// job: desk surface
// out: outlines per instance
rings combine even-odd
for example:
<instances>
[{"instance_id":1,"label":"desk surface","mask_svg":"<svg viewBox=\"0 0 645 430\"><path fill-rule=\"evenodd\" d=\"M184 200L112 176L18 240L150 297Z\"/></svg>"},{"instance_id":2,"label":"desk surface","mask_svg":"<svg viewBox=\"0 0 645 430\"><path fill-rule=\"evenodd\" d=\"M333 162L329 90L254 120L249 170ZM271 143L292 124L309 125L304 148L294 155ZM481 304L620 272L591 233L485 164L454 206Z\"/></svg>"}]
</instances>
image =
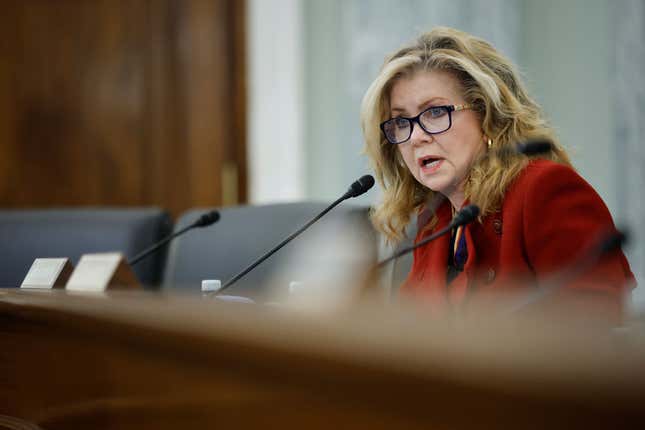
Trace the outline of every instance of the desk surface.
<instances>
[{"instance_id":1,"label":"desk surface","mask_svg":"<svg viewBox=\"0 0 645 430\"><path fill-rule=\"evenodd\" d=\"M614 428L620 424L645 420L645 346L638 327L624 332L610 332L514 319L452 323L433 320L418 309L401 306L387 308L367 303L331 313L315 313L255 305L223 303L210 299L139 292L93 295L73 294L63 291L28 291L0 289L1 346L0 351L0 415L16 417L45 428L205 428L218 424L236 427L328 428L337 424L349 428L471 428L477 427L556 428Z\"/></svg>"}]
</instances>

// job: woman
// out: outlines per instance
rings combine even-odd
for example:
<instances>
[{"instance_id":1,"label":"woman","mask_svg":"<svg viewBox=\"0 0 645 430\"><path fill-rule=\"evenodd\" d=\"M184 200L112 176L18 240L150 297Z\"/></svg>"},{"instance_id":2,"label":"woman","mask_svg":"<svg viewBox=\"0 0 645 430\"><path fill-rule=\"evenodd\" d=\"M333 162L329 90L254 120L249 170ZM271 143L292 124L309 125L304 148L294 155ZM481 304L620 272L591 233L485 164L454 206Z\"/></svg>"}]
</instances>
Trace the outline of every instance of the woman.
<instances>
[{"instance_id":1,"label":"woman","mask_svg":"<svg viewBox=\"0 0 645 430\"><path fill-rule=\"evenodd\" d=\"M454 29L436 28L389 58L363 98L361 117L367 152L384 193L383 202L371 215L374 225L395 243L403 237L406 226L416 214L418 227L417 242L448 224L455 212L468 203L478 205L481 211L479 220L415 250L413 267L401 291L427 300L437 314L464 308L493 295L487 293L514 292L516 298L525 299L535 293L556 274L561 274L592 246L601 232L615 229L609 212L599 196L572 168L567 154L544 119L541 109L528 95L513 65L487 42ZM604 256L581 276L561 276L555 293L532 301L542 303L554 303L554 297L574 299L564 301L568 313L580 308L586 313L601 314L614 318L620 315L624 295L634 279L623 253L618 250ZM551 152L530 157L517 153L515 144L533 139L547 139L553 143Z\"/></svg>"}]
</instances>

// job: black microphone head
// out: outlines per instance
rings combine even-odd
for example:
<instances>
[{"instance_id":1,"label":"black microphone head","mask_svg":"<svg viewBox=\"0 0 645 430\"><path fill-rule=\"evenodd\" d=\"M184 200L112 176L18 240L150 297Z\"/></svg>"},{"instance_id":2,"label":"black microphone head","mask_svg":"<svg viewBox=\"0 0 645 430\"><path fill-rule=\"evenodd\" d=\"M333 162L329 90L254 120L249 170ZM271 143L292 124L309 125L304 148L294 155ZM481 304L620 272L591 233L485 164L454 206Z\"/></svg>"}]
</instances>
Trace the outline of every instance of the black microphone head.
<instances>
[{"instance_id":1,"label":"black microphone head","mask_svg":"<svg viewBox=\"0 0 645 430\"><path fill-rule=\"evenodd\" d=\"M373 187L375 182L373 176L368 174L363 176L353 183L350 186L348 190L345 194L345 198L357 197L363 194Z\"/></svg>"},{"instance_id":2,"label":"black microphone head","mask_svg":"<svg viewBox=\"0 0 645 430\"><path fill-rule=\"evenodd\" d=\"M480 210L478 206L474 205L468 205L460 210L455 216L451 222L452 226L455 227L465 225L473 221L479 216Z\"/></svg>"},{"instance_id":3,"label":"black microphone head","mask_svg":"<svg viewBox=\"0 0 645 430\"><path fill-rule=\"evenodd\" d=\"M553 149L553 144L551 141L544 139L538 140L532 140L521 143L517 145L516 149L518 153L523 154L529 156L545 154L550 153Z\"/></svg>"},{"instance_id":4,"label":"black microphone head","mask_svg":"<svg viewBox=\"0 0 645 430\"><path fill-rule=\"evenodd\" d=\"M618 248L619 248L627 243L629 235L626 231L616 230L605 234L599 243L598 248L601 254L608 253Z\"/></svg>"},{"instance_id":5,"label":"black microphone head","mask_svg":"<svg viewBox=\"0 0 645 430\"><path fill-rule=\"evenodd\" d=\"M220 220L220 214L217 210L213 210L213 211L203 214L197 219L193 225L196 227L205 227L210 225Z\"/></svg>"}]
</instances>

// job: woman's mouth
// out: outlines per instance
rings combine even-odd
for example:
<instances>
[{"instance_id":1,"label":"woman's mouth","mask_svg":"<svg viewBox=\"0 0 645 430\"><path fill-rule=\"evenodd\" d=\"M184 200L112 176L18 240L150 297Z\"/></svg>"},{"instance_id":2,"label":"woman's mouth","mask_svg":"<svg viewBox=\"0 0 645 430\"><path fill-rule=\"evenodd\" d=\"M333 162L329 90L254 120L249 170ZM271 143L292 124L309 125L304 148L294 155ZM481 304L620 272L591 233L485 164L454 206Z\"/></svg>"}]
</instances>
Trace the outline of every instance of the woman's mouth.
<instances>
[{"instance_id":1,"label":"woman's mouth","mask_svg":"<svg viewBox=\"0 0 645 430\"><path fill-rule=\"evenodd\" d=\"M444 159L436 157L429 156L425 157L419 159L419 165L423 173L430 174L436 172L440 168L443 163Z\"/></svg>"}]
</instances>

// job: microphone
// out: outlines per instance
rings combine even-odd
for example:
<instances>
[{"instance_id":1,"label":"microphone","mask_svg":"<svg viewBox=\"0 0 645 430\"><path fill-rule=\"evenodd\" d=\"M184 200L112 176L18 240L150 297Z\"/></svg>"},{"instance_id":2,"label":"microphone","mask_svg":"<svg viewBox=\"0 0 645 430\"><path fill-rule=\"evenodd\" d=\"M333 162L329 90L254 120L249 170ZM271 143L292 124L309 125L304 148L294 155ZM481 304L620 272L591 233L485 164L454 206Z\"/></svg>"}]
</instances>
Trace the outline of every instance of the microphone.
<instances>
[{"instance_id":1,"label":"microphone","mask_svg":"<svg viewBox=\"0 0 645 430\"><path fill-rule=\"evenodd\" d=\"M500 148L496 148L483 154L482 157L495 157L502 158L511 157L518 154L521 154L529 157L539 155L543 155L551 152L554 148L553 143L547 139L534 139L518 143L513 146L511 146Z\"/></svg>"},{"instance_id":2,"label":"microphone","mask_svg":"<svg viewBox=\"0 0 645 430\"><path fill-rule=\"evenodd\" d=\"M453 228L465 225L475 220L479 214L480 210L478 206L474 205L468 205L460 210L455 216L448 227Z\"/></svg>"},{"instance_id":3,"label":"microphone","mask_svg":"<svg viewBox=\"0 0 645 430\"><path fill-rule=\"evenodd\" d=\"M220 213L216 209L200 216L196 221L180 230L168 236L144 250L129 260L128 265L132 266L153 253L170 241L175 238L194 228L200 228L209 226L220 220Z\"/></svg>"},{"instance_id":4,"label":"microphone","mask_svg":"<svg viewBox=\"0 0 645 430\"><path fill-rule=\"evenodd\" d=\"M389 257L379 262L375 267L376 269L380 268L389 262L402 256L444 235L454 228L468 224L476 219L480 212L479 206L474 205L468 205L459 211L447 226L412 246L403 249Z\"/></svg>"},{"instance_id":5,"label":"microphone","mask_svg":"<svg viewBox=\"0 0 645 430\"><path fill-rule=\"evenodd\" d=\"M375 181L372 175L367 174L363 176L353 183L350 186L347 192L341 197L341 201L346 199L351 198L357 197L363 194L373 187Z\"/></svg>"},{"instance_id":6,"label":"microphone","mask_svg":"<svg viewBox=\"0 0 645 430\"><path fill-rule=\"evenodd\" d=\"M228 288L288 243L303 232L339 204L345 200L359 196L365 193L374 186L375 181L372 175L365 175L350 185L349 189L339 198L326 208L319 214L268 252L263 255L243 270L228 281L218 290L213 293L218 294Z\"/></svg>"},{"instance_id":7,"label":"microphone","mask_svg":"<svg viewBox=\"0 0 645 430\"><path fill-rule=\"evenodd\" d=\"M209 226L214 223L218 221L221 217L219 212L215 210L206 213L201 215L191 226L194 227L204 227Z\"/></svg>"},{"instance_id":8,"label":"microphone","mask_svg":"<svg viewBox=\"0 0 645 430\"><path fill-rule=\"evenodd\" d=\"M549 280L547 280L539 290L530 294L516 303L507 310L507 314L512 314L526 307L536 303L565 286L567 284L575 279L599 261L602 256L619 248L627 242L628 238L628 234L618 230L605 232L598 237L590 248L579 256L576 261L554 276Z\"/></svg>"},{"instance_id":9,"label":"microphone","mask_svg":"<svg viewBox=\"0 0 645 430\"><path fill-rule=\"evenodd\" d=\"M551 152L553 149L553 144L551 141L543 139L537 140L531 140L521 143L516 146L516 152L529 156L544 154Z\"/></svg>"}]
</instances>

